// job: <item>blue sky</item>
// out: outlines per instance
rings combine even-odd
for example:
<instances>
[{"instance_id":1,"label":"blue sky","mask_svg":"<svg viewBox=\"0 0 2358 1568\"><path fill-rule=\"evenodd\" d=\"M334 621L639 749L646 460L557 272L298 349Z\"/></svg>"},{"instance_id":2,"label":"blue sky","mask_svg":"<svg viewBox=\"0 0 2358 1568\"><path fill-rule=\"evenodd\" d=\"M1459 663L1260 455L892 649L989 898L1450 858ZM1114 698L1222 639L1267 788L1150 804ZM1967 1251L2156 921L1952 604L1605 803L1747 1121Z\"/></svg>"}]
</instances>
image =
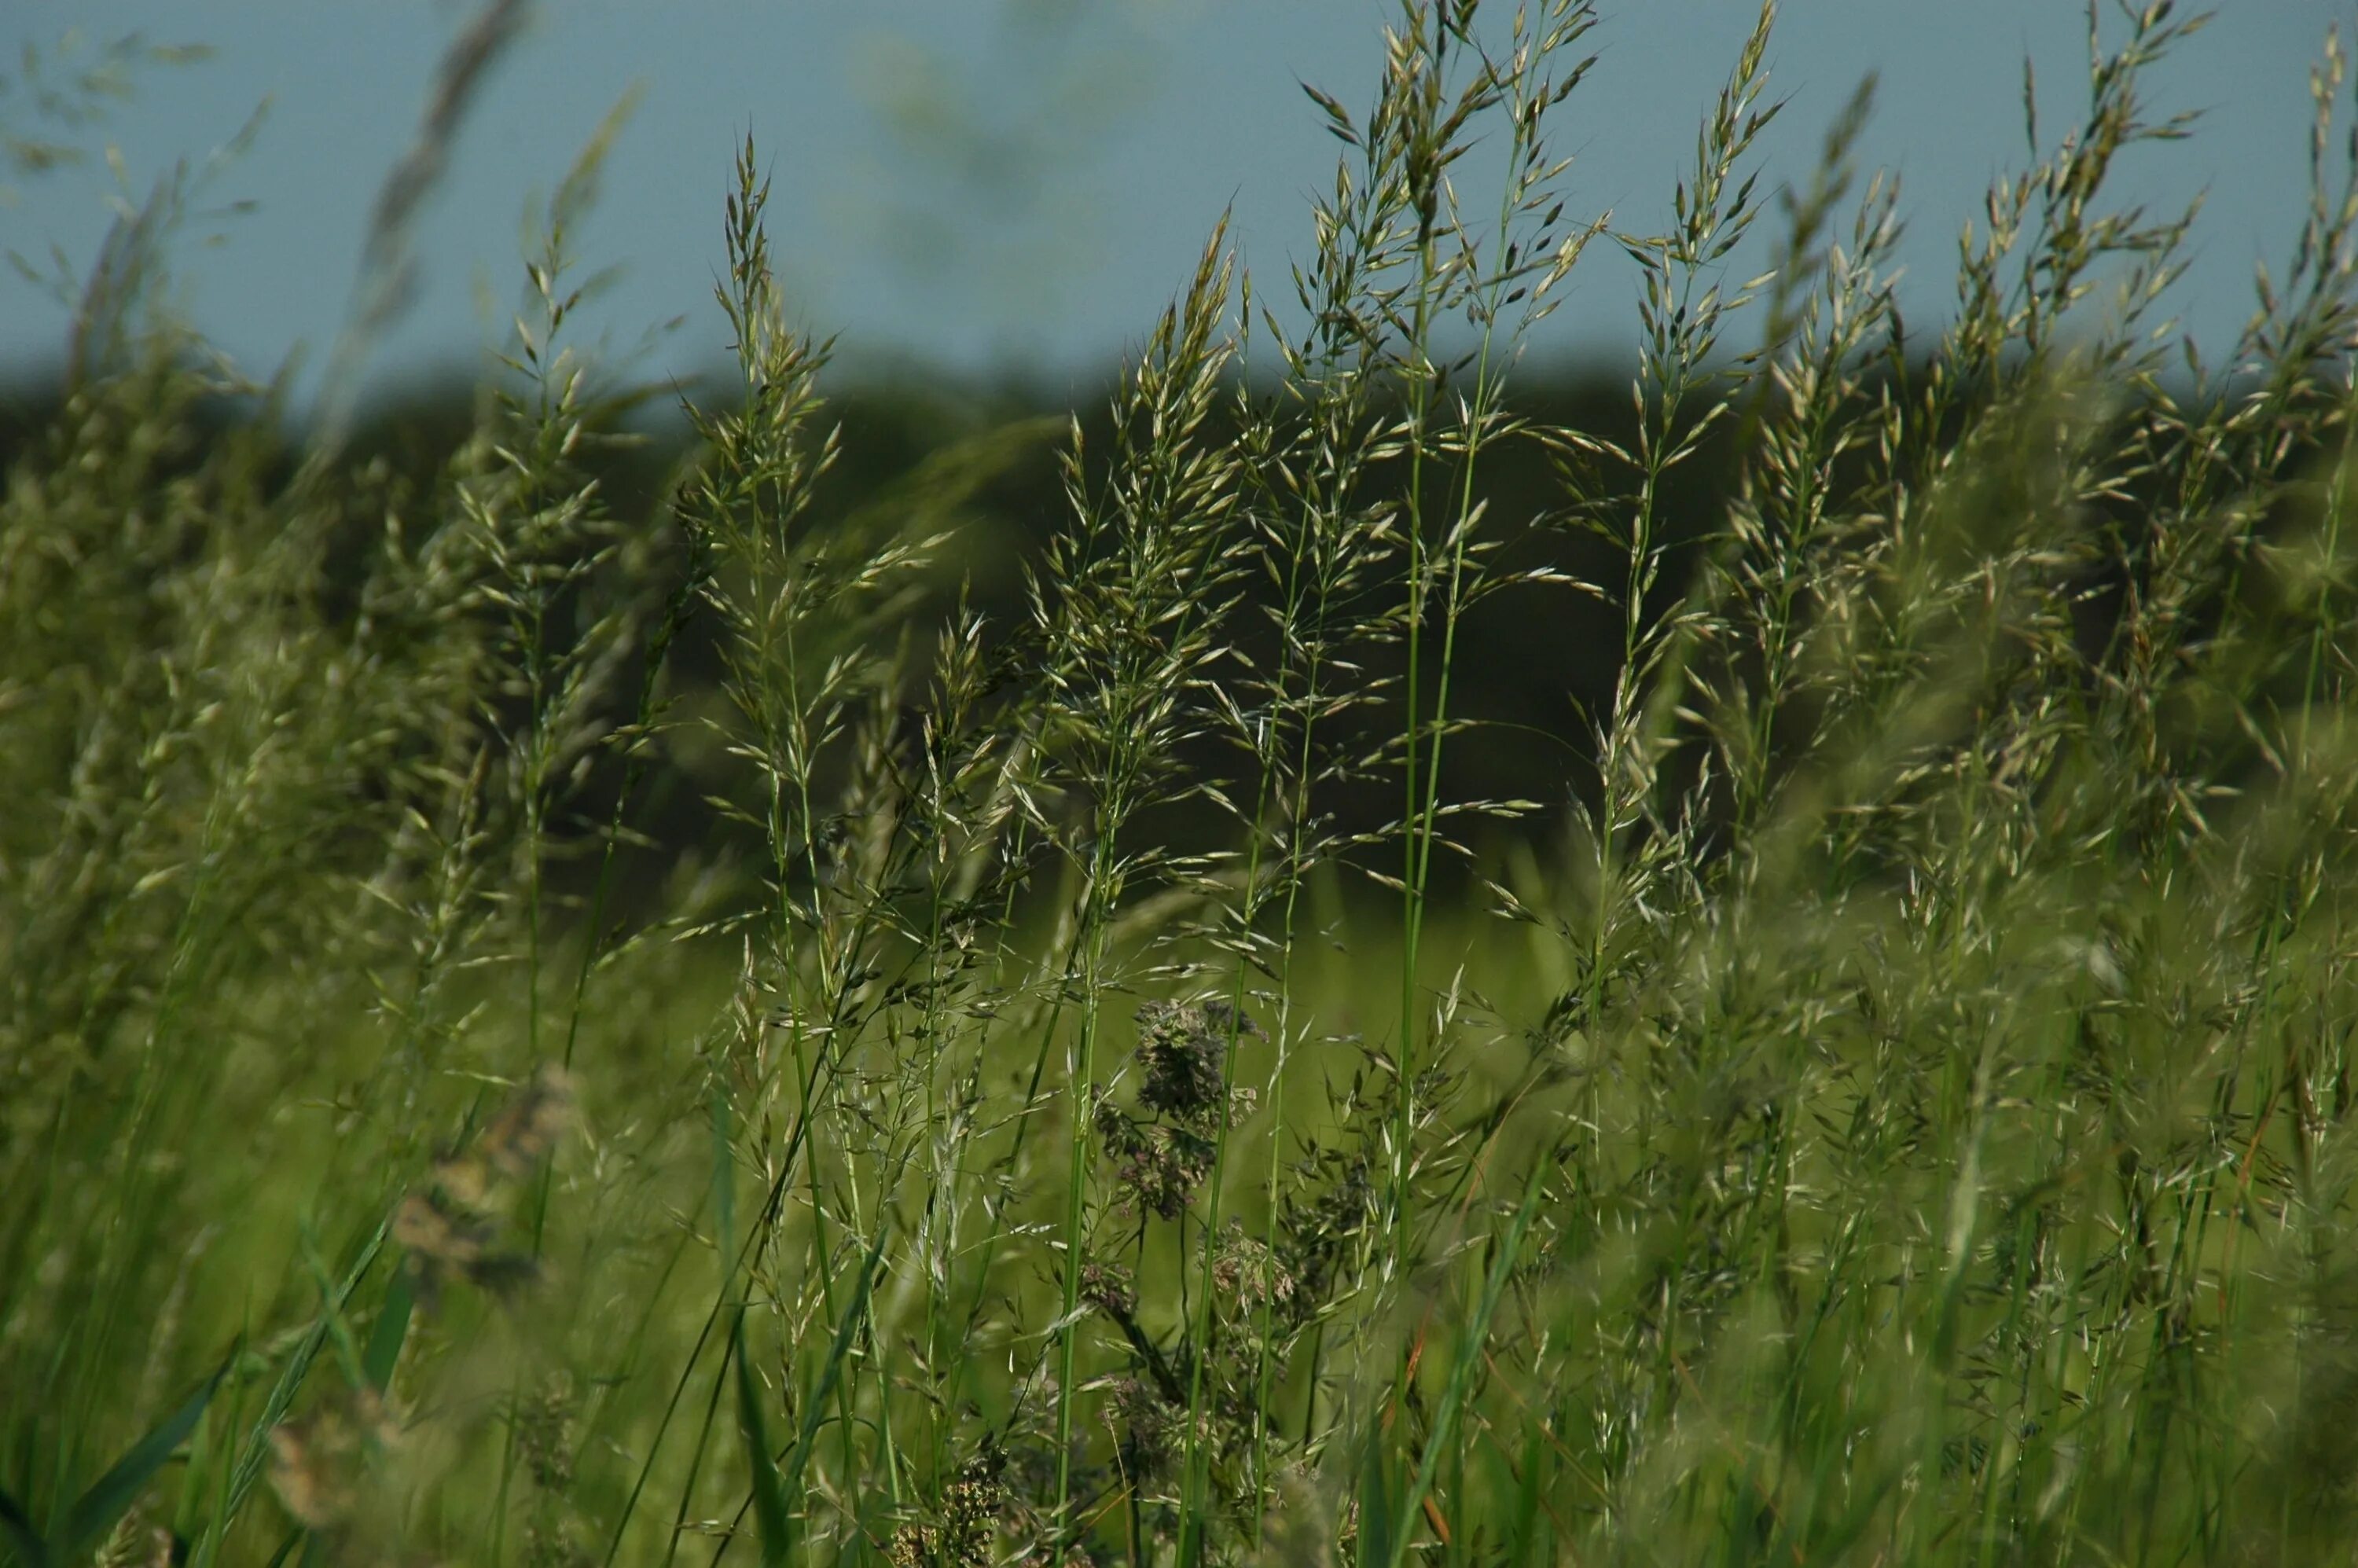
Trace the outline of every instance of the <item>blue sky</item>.
<instances>
[{"instance_id":1,"label":"blue sky","mask_svg":"<svg viewBox=\"0 0 2358 1568\"><path fill-rule=\"evenodd\" d=\"M750 129L775 181L772 232L795 308L855 359L1088 378L1137 340L1228 205L1244 258L1273 292L1307 243L1306 194L1328 183L1338 149L1294 84L1309 80L1357 108L1370 98L1389 4L1366 0L542 0L531 30L489 81L417 236L424 289L373 369L380 380L475 362L518 294L521 220L620 97L640 90L581 245L587 262L623 273L590 322L618 350L676 317L649 362L673 372L711 363L727 334L710 301L731 152ZM252 201L252 212L191 224L178 265L188 309L249 371L266 373L303 344L316 366L348 308L370 201L415 128L439 53L469 12L454 0L247 0L194 7L181 0L31 0L10 9L11 42L52 46L66 30L211 44L211 60L155 71L84 140L121 156L13 184L0 222L7 249L87 262L124 182L137 192L180 157L202 161L268 101L258 138L207 187L212 202ZM1947 300L1955 233L1989 178L2022 160L2021 59L2036 59L2044 130L2060 133L2084 102L2084 11L2073 0L1788 0L1772 52L1772 92L1791 100L1765 148L1769 177L1804 178L1823 130L1866 71L1882 79L1867 157L1902 177L1910 314L1926 320ZM2159 203L2210 190L2197 263L2179 306L2197 337L2218 343L2248 312L2253 262L2288 255L2304 196L2308 70L2331 22L2349 33L2353 5L2322 0L2224 0L2223 14L2154 81L2157 107L2206 112L2194 143L2138 157L2124 189ZM1601 68L1560 114L1569 209L1643 231L1661 224L1697 124L1753 17L1746 0L1605 0ZM1601 248L1585 265L1541 349L1626 352L1634 323L1629 268ZM27 283L0 275L0 366L27 369L55 356L64 312ZM0 113L21 116L22 92L0 97Z\"/></svg>"}]
</instances>

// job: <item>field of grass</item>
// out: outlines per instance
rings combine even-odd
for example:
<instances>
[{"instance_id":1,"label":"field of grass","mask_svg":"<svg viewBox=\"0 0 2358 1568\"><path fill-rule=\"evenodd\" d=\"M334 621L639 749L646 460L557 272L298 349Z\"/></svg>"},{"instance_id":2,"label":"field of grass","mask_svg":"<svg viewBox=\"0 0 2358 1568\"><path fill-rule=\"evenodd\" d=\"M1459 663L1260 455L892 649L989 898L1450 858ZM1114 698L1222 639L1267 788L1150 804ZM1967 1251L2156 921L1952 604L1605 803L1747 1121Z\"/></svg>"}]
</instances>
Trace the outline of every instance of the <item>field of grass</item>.
<instances>
[{"instance_id":1,"label":"field of grass","mask_svg":"<svg viewBox=\"0 0 2358 1568\"><path fill-rule=\"evenodd\" d=\"M1586 70L1587 1L1405 3L1366 102L1313 92L1340 156L1291 279L1247 280L1215 233L1102 416L1074 421L1018 600L985 615L960 586L971 499L1042 432L989 430L843 503L823 348L791 330L770 270L760 152L747 145L719 211L718 308L736 384L689 393L690 452L644 505L598 480L654 392L567 346L601 139L548 205L518 328L464 444L426 479L354 444L344 382L299 430L169 313L170 192L119 228L81 301L63 399L8 469L0 531L0 1564L1037 1564L2348 1563L2358 1553L2358 545L2352 518L2358 165L2338 47L2318 67L2311 215L2230 356L2206 363L2166 327L2191 215L2122 210L2106 192L2118 157L2181 130L2142 84L2194 25L2164 2L2107 15L2081 118L1973 216L1948 322L1902 326L1889 288L1897 195L1873 177L1864 94L1812 170L1758 170L1770 11L1731 71L1686 177L1653 218L1567 213L1550 135ZM1549 799L1473 799L1455 787L1486 625L1548 624L1582 722L1516 742L1563 758ZM1518 351L1574 273L1632 279L1643 344L1626 430L1570 428L1517 401ZM389 186L345 368L391 320L421 154ZM1498 503L1495 473L1546 460L1545 504ZM444 84L469 92L498 27L470 30ZM1782 235L1766 276L1726 270L1755 228Z\"/></svg>"}]
</instances>

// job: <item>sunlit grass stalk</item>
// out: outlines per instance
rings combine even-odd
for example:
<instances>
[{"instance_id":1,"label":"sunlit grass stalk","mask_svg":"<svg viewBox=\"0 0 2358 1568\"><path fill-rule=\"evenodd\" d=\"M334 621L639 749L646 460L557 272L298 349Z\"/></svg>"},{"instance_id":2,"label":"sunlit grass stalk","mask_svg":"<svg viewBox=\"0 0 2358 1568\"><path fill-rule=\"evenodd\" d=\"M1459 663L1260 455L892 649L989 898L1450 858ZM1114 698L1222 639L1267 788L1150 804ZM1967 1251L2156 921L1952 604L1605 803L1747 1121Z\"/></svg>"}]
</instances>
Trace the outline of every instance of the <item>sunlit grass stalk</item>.
<instances>
[{"instance_id":1,"label":"sunlit grass stalk","mask_svg":"<svg viewBox=\"0 0 2358 1568\"><path fill-rule=\"evenodd\" d=\"M1076 781L1087 790L1086 863L1077 930L1079 1015L1067 1057L1066 1100L1071 1119L1061 1242L1062 1310L1055 1342L1056 1478L1052 1519L1060 1538L1074 1530L1071 1465L1085 1222L1098 1044L1114 909L1129 876L1119 844L1145 784L1172 765L1171 752L1195 723L1183 698L1211 651L1207 643L1225 574L1217 546L1235 503L1236 461L1231 454L1205 454L1195 445L1231 351L1222 329L1231 285L1224 227L1211 237L1183 300L1168 308L1116 405L1116 441L1102 499L1088 494L1077 444L1067 462L1067 494L1088 530L1075 553L1063 558L1065 599L1040 606L1050 630L1049 681L1082 749Z\"/></svg>"},{"instance_id":2,"label":"sunlit grass stalk","mask_svg":"<svg viewBox=\"0 0 2358 1568\"><path fill-rule=\"evenodd\" d=\"M1147 1564L1764 1561L2308 1560L2348 1541L2352 1082L2349 493L2358 189L2338 46L2315 77L2309 212L2222 372L2164 352L2193 214L2119 203L2125 154L2191 128L2144 100L2192 18L2151 3L2092 29L2084 113L1992 189L1961 249L1953 319L1911 336L1893 294L1894 188L1837 213L1869 122L1855 98L1768 272L1749 281L1769 7L1762 7L1657 235L1560 222L1542 131L1590 7L1406 3L1365 122L1311 94L1347 151L1288 318L1257 318L1217 238L1099 421L1076 423L1058 500L1026 510L1025 424L946 445L877 490L860 418L825 428L821 345L787 328L751 146L740 157L720 295L736 373L687 411L696 455L641 519L601 446L633 395L557 345L577 295L557 250L535 250L523 345L459 451L411 475L337 408L308 454L226 406L194 339L135 313L182 190L127 219L80 310L73 384L0 498L0 1542L81 1538L75 1498L237 1341L211 1403L99 1555L135 1562L168 1521L194 1561L886 1559L903 1568L1122 1556ZM1642 351L1628 414L1526 406L1520 347L1595 232L1637 267ZM1523 804L1455 787L1484 765L1477 656L1503 644L1526 695L1583 703L1559 855ZM560 1143L496 1092L536 1055L572 1062L590 1116ZM1028 570L1029 617L983 612L1006 579L933 542L967 527ZM641 789L688 804L698 841L629 849ZM416 169L395 186L376 283L396 283ZM1282 360L1273 387L1236 352L1232 296ZM456 58L479 75L517 12L492 4ZM462 70L429 114L431 155L470 95ZM1727 329L1757 293L1761 347L1732 357ZM1517 464L1534 434L1563 461L1552 485ZM1385 892L1329 904L1351 871Z\"/></svg>"}]
</instances>

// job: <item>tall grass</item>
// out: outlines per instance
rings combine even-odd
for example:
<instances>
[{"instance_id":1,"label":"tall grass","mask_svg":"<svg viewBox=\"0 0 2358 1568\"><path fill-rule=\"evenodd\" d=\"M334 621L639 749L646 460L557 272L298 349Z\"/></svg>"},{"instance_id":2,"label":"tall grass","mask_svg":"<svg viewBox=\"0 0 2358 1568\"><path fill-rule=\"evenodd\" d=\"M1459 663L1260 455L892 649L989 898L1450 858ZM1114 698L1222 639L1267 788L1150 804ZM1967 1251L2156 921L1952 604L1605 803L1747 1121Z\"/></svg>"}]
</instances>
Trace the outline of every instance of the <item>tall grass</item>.
<instances>
[{"instance_id":1,"label":"tall grass","mask_svg":"<svg viewBox=\"0 0 2358 1568\"><path fill-rule=\"evenodd\" d=\"M1213 236L1099 417L987 432L847 504L820 343L782 305L757 149L738 155L716 305L735 378L684 398L693 450L648 509L617 503L598 475L651 392L567 345L585 289L571 246L614 121L553 199L471 439L425 485L349 444L345 382L305 438L165 310L172 189L116 234L58 415L12 469L0 519L0 1561L1045 1563L2339 1561L2352 1534L2353 1277L2350 454L2358 172L2338 42L2317 69L2309 219L2215 369L2163 320L2196 224L2111 201L2119 157L2189 128L2145 103L2148 70L2199 26L2155 2L2093 31L2083 117L1994 189L1961 241L1953 316L1910 331L1892 293L1897 189L1862 169L1868 92L1836 120L1815 174L1779 186L1758 166L1775 5L1764 5L1660 219L1567 213L1555 127L1589 71L1587 1L1403 3L1368 107L1311 92L1342 153L1279 306ZM1585 714L1554 799L1482 799L1455 787L1484 618L1551 618ZM1631 276L1642 348L1623 428L1552 426L1516 398L1520 354L1574 274ZM1014 617L980 614L948 571L977 492L1046 439L1060 447L1061 497ZM417 148L389 182L343 377L398 298L404 225L514 8L493 5L455 46ZM1547 504L1512 511L1494 476L1534 450L1553 465ZM681 790L705 791L714 846L650 836ZM1768 273L1731 276L1755 230L1782 223Z\"/></svg>"}]
</instances>

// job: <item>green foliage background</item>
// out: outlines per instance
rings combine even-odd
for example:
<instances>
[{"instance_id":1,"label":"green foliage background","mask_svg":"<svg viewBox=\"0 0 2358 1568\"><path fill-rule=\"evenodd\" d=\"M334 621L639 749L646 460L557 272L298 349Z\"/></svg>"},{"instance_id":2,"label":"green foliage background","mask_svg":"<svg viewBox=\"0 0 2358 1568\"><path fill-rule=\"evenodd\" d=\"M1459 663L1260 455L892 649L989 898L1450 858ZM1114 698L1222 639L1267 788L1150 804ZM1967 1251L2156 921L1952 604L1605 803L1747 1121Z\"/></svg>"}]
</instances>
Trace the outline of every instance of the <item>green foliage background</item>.
<instances>
[{"instance_id":1,"label":"green foliage background","mask_svg":"<svg viewBox=\"0 0 2358 1568\"><path fill-rule=\"evenodd\" d=\"M1961 246L1957 315L1937 333L1899 320L1887 286L1895 193L1863 175L1866 97L1778 202L1750 157L1773 103L1765 10L1659 226L1563 212L1548 116L1580 86L1586 5L1401 6L1369 109L1313 92L1342 146L1283 313L1213 239L1138 358L1077 417L1015 390L833 385L780 308L753 147L720 205L726 376L676 401L568 347L584 277L569 248L613 124L548 204L516 334L481 389L357 413L343 382L300 424L163 308L177 191L125 220L82 297L62 383L10 415L0 573L0 1554L49 1561L1197 1563L2343 1561L2352 1534L2352 560L2348 529L2358 184L2338 47L2320 65L2309 226L2220 366L2179 345L2161 318L2192 221L2108 205L2115 158L2184 127L2143 102L2143 73L2195 29L2167 4L2125 11L2097 34L2085 118L1993 192ZM1517 351L1575 265L1633 276L1643 352L1626 381L1534 378ZM433 119L388 189L344 369L393 321L408 215L436 167ZM515 22L493 3L452 50L440 103L462 103ZM1758 221L1784 231L1776 271L1734 279L1725 261ZM1460 160L1484 136L1502 186Z\"/></svg>"}]
</instances>

